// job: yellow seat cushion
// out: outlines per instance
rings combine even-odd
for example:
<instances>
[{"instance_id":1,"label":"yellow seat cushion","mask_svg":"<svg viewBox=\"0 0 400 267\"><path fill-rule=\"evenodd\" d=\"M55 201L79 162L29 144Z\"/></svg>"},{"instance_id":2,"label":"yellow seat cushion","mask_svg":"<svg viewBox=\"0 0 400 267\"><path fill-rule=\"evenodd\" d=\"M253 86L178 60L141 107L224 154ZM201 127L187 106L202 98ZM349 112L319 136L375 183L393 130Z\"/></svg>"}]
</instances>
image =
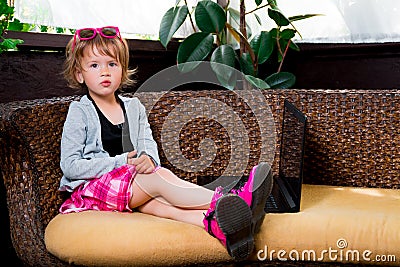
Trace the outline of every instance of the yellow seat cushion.
<instances>
[{"instance_id":1,"label":"yellow seat cushion","mask_svg":"<svg viewBox=\"0 0 400 267\"><path fill-rule=\"evenodd\" d=\"M267 214L260 232L255 238L256 248L250 260L283 260L300 259L319 261L370 263L377 264L377 256L385 257L387 265L400 265L400 190L376 189L307 185L303 185L301 211L297 213L279 214ZM198 263L203 265L232 260L220 242L208 234L203 228L183 223L139 213L128 213L85 211L86 212L58 215L48 224L45 234L45 244L50 253L67 262L79 265L96 266L111 266L180 265ZM395 256L396 262L392 262Z\"/></svg>"},{"instance_id":2,"label":"yellow seat cushion","mask_svg":"<svg viewBox=\"0 0 400 267\"><path fill-rule=\"evenodd\" d=\"M46 226L45 243L49 252L67 262L79 265L96 266L136 266L157 265L161 266L186 264L195 262L208 263L230 260L230 256L220 242L209 234L201 227L136 212L130 213L95 211L86 211L78 213L59 214Z\"/></svg>"},{"instance_id":3,"label":"yellow seat cushion","mask_svg":"<svg viewBox=\"0 0 400 267\"><path fill-rule=\"evenodd\" d=\"M343 262L350 262L368 264L400 265L400 190L388 189L362 188L342 187L311 185L303 185L300 213L288 214L269 214L264 221L261 231L256 238L257 255L252 256L254 260L268 260L272 258L278 260L278 253L281 249L280 259L284 260L299 259L320 261Z\"/></svg>"}]
</instances>

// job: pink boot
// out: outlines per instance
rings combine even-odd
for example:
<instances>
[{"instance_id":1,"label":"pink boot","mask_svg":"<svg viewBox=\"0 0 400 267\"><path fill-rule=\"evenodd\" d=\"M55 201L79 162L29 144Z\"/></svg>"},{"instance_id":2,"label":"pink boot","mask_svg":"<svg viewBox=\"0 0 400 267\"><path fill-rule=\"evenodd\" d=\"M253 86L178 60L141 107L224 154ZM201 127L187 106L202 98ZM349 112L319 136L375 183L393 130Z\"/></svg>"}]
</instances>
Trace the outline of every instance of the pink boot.
<instances>
[{"instance_id":1,"label":"pink boot","mask_svg":"<svg viewBox=\"0 0 400 267\"><path fill-rule=\"evenodd\" d=\"M216 203L223 195L222 191L223 187L217 187L212 198L210 205L210 207L206 213L203 222L206 231L213 236L220 240L223 245L226 246L226 238L222 231L217 224L214 219Z\"/></svg>"},{"instance_id":2,"label":"pink boot","mask_svg":"<svg viewBox=\"0 0 400 267\"><path fill-rule=\"evenodd\" d=\"M203 223L205 227L205 230L218 239L227 249L230 256L237 260L244 260L250 255L254 248L254 240L251 227L252 220L252 216L250 208L244 200L238 196L233 194L224 195L221 193L222 187L218 187L215 192L211 202L210 207L205 216Z\"/></svg>"},{"instance_id":3,"label":"pink boot","mask_svg":"<svg viewBox=\"0 0 400 267\"><path fill-rule=\"evenodd\" d=\"M268 197L271 193L273 185L273 180L271 168L268 163L263 162L258 165L254 166L251 171L249 177L247 181L244 185L236 185L236 189L232 189L230 192L236 194L242 198L246 202L250 208L252 213L252 228L253 234L258 233L265 216L265 212L264 209L266 201Z\"/></svg>"}]
</instances>

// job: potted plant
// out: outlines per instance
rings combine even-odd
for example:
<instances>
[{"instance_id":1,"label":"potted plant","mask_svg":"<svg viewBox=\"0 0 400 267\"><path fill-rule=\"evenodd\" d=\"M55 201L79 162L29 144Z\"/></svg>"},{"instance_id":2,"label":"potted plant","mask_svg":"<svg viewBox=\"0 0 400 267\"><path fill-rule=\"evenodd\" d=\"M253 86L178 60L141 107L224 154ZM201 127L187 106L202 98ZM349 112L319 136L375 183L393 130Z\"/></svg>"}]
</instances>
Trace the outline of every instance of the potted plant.
<instances>
[{"instance_id":1,"label":"potted plant","mask_svg":"<svg viewBox=\"0 0 400 267\"><path fill-rule=\"evenodd\" d=\"M177 56L178 69L182 71L192 71L196 66L196 62L208 60L222 85L230 89L234 87L227 71L219 66L228 66L236 69L245 74L245 79L253 85L259 88L289 88L295 84L295 76L291 73L282 71L282 65L289 49L298 51L299 47L291 40L298 32L292 22L316 16L317 14L302 15L290 17L286 17L279 9L276 0L255 0L256 8L246 12L246 0L240 0L240 11L236 10L230 6L230 1L218 1L218 3L209 0L197 2L196 6L190 11L186 0L182 1L177 0L175 6L171 7L164 15L161 21L159 29L159 38L162 45L166 47L177 31L185 21L189 20L194 32L185 38L179 46ZM261 19L255 14L255 10L266 9L269 18L273 20L276 26L269 30L264 30L252 36L250 25L246 24L246 16L254 15L261 26ZM272 61L278 66L277 70L266 74L259 71L259 66ZM194 64L182 64L191 62Z\"/></svg>"},{"instance_id":2,"label":"potted plant","mask_svg":"<svg viewBox=\"0 0 400 267\"><path fill-rule=\"evenodd\" d=\"M10 7L7 3L7 0L0 0L0 54L4 51L15 49L17 45L23 43L23 40L17 39L6 38L5 35L6 37L7 30L12 30L21 31L23 27L23 24L18 20L13 18L14 14L14 7Z\"/></svg>"}]
</instances>

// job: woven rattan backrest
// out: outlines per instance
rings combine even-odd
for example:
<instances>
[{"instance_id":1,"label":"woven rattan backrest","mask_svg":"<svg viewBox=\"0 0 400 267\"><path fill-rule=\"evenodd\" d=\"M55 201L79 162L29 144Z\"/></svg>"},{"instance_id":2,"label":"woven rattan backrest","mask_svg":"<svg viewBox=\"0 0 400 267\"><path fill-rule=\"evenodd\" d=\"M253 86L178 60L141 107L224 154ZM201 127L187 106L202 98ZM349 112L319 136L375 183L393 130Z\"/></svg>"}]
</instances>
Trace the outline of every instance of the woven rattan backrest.
<instances>
[{"instance_id":1,"label":"woven rattan backrest","mask_svg":"<svg viewBox=\"0 0 400 267\"><path fill-rule=\"evenodd\" d=\"M351 186L391 188L400 188L400 90L394 89L392 90L281 90L278 94L292 100L300 110L307 114L309 119L307 130L304 171L305 183L318 184Z\"/></svg>"},{"instance_id":2,"label":"woven rattan backrest","mask_svg":"<svg viewBox=\"0 0 400 267\"><path fill-rule=\"evenodd\" d=\"M242 94L228 91L204 91L188 92L177 92L145 93L135 94L146 107L149 112L148 118L152 127L153 135L158 143L160 157L163 165L170 169L180 177L199 184L207 183L207 178L215 178L221 175L233 176L239 174L248 174L252 166L261 160L267 161L272 165L275 155L276 138L274 118L271 113L267 113L271 118L257 118L257 110L265 109L266 101L249 103ZM271 143L263 145L265 149L261 149L263 140L261 135L262 127L272 130L269 138L263 138ZM178 149L173 150L174 143L179 143ZM248 94L249 98L254 95ZM207 162L209 158L214 159Z\"/></svg>"}]
</instances>

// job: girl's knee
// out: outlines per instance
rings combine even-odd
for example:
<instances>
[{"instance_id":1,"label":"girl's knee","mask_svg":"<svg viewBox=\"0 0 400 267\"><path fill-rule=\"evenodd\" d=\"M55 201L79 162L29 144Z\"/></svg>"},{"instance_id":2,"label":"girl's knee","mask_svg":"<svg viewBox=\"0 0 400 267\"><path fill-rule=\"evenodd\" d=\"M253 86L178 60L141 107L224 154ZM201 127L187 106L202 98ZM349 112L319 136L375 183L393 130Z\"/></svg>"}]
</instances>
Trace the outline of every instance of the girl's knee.
<instances>
[{"instance_id":1,"label":"girl's knee","mask_svg":"<svg viewBox=\"0 0 400 267\"><path fill-rule=\"evenodd\" d=\"M178 177L169 170L165 168L162 167L158 169L155 173L156 174L160 177L166 180L172 180L179 179Z\"/></svg>"},{"instance_id":2,"label":"girl's knee","mask_svg":"<svg viewBox=\"0 0 400 267\"><path fill-rule=\"evenodd\" d=\"M158 174L162 174L166 175L165 174L169 175L173 174L170 170L163 167L160 167L154 172Z\"/></svg>"}]
</instances>

